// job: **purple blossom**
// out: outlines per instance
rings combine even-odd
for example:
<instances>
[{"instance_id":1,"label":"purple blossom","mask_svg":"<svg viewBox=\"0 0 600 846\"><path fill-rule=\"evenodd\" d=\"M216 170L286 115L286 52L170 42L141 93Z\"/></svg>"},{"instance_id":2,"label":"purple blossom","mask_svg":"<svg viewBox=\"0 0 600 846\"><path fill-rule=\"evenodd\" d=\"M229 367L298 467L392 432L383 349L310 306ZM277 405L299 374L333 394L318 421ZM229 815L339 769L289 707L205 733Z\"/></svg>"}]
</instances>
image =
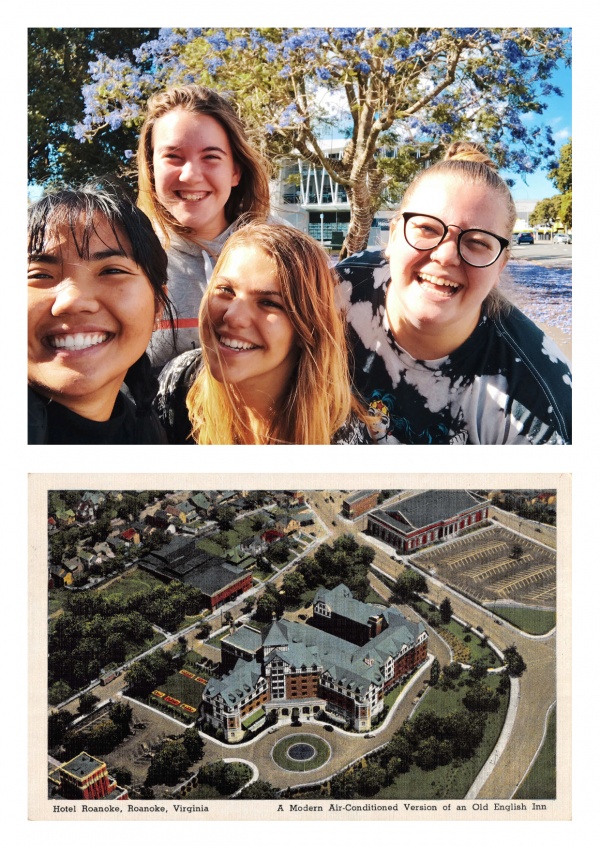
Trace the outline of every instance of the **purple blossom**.
<instances>
[{"instance_id":1,"label":"purple blossom","mask_svg":"<svg viewBox=\"0 0 600 846\"><path fill-rule=\"evenodd\" d=\"M278 51L276 45L268 41L267 46L266 55L265 57L267 62L272 63L276 61L278 57Z\"/></svg>"},{"instance_id":2,"label":"purple blossom","mask_svg":"<svg viewBox=\"0 0 600 846\"><path fill-rule=\"evenodd\" d=\"M134 158L135 152L130 149L128 149L124 151L124 155L127 160Z\"/></svg>"},{"instance_id":3,"label":"purple blossom","mask_svg":"<svg viewBox=\"0 0 600 846\"><path fill-rule=\"evenodd\" d=\"M215 76L219 67L223 66L225 63L223 59L219 57L207 57L204 62L205 65L209 73L213 76Z\"/></svg>"},{"instance_id":4,"label":"purple blossom","mask_svg":"<svg viewBox=\"0 0 600 846\"><path fill-rule=\"evenodd\" d=\"M229 42L226 37L224 32L221 30L214 34L206 37L206 41L218 52L222 52L229 47Z\"/></svg>"},{"instance_id":5,"label":"purple blossom","mask_svg":"<svg viewBox=\"0 0 600 846\"><path fill-rule=\"evenodd\" d=\"M353 42L356 38L359 30L355 28L334 28L332 34L333 38L337 40L349 42Z\"/></svg>"},{"instance_id":6,"label":"purple blossom","mask_svg":"<svg viewBox=\"0 0 600 846\"><path fill-rule=\"evenodd\" d=\"M370 65L366 61L357 62L354 67L356 71L363 74L368 75L371 71Z\"/></svg>"},{"instance_id":7,"label":"purple blossom","mask_svg":"<svg viewBox=\"0 0 600 846\"><path fill-rule=\"evenodd\" d=\"M332 78L332 74L327 68L323 67L318 67L316 70L316 75L320 80L325 81Z\"/></svg>"}]
</instances>

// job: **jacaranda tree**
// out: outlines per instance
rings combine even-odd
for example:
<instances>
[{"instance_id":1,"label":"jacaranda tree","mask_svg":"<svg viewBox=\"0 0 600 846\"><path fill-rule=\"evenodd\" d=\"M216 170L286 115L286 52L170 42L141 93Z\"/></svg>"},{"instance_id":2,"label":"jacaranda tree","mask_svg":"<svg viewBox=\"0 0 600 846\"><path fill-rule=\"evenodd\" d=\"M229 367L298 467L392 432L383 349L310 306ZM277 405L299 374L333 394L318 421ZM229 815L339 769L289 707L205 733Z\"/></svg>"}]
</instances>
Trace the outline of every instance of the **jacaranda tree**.
<instances>
[{"instance_id":1,"label":"jacaranda tree","mask_svg":"<svg viewBox=\"0 0 600 846\"><path fill-rule=\"evenodd\" d=\"M482 139L500 166L516 173L530 174L541 165L556 167L552 132L522 117L544 112L543 97L561 92L548 81L560 61L570 62L569 32L560 29L306 28L300 29L166 29L133 52L134 59L101 55L90 64L91 82L83 88L85 115L74 131L81 140L91 141L108 129L122 133L142 123L145 100L151 93L168 85L196 82L230 93L248 127L254 144L272 159L293 153L322 168L347 191L352 217L342 256L365 247L374 213L385 199L393 200L418 168L439 158L448 142L459 137L474 137ZM348 140L341 158L331 158L320 140L344 130ZM397 155L385 156L386 149L398 150Z\"/></svg>"}]
</instances>

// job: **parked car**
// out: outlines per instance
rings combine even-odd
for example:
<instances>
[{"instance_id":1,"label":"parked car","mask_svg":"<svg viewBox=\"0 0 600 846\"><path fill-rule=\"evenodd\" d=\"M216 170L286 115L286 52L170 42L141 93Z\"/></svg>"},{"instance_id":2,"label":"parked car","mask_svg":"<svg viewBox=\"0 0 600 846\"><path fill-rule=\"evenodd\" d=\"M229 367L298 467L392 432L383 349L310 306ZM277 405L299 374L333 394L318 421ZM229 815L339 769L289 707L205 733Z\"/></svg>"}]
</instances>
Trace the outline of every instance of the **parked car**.
<instances>
[{"instance_id":1,"label":"parked car","mask_svg":"<svg viewBox=\"0 0 600 846\"><path fill-rule=\"evenodd\" d=\"M553 242L560 244L571 244L572 240L571 236L565 233L556 233L553 237Z\"/></svg>"},{"instance_id":2,"label":"parked car","mask_svg":"<svg viewBox=\"0 0 600 846\"><path fill-rule=\"evenodd\" d=\"M521 245L522 244L534 244L534 238L532 233L523 232L519 234L517 240L517 244Z\"/></svg>"}]
</instances>

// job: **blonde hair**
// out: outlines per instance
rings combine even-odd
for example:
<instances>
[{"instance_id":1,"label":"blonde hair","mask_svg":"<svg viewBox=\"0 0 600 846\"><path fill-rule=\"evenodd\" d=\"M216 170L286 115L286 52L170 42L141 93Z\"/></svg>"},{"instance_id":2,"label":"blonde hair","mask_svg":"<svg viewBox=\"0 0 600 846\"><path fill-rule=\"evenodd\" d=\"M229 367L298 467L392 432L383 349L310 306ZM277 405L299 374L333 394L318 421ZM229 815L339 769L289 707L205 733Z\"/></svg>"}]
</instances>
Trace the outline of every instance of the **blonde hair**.
<instances>
[{"instance_id":1,"label":"blonde hair","mask_svg":"<svg viewBox=\"0 0 600 846\"><path fill-rule=\"evenodd\" d=\"M298 361L287 392L273 411L269 429L261 443L330 444L333 435L347 420L352 410L358 412L359 407L351 392L344 322L335 305L336 273L330 268L328 257L320 245L309 236L290 226L259 223L251 223L232 234L225 244L200 307L200 335L204 351L209 345L218 351L217 338L208 314L208 302L222 267L230 255L241 245L250 245L262 251L273 261L280 285L285 310L294 330L300 351ZM234 385L217 381L210 371L205 354L204 364L186 399L194 441L203 444L257 443L239 410L241 402Z\"/></svg>"},{"instance_id":2,"label":"blonde hair","mask_svg":"<svg viewBox=\"0 0 600 846\"><path fill-rule=\"evenodd\" d=\"M448 148L442 161L420 171L409 185L403 197L396 219L400 217L402 212L410 200L418 185L422 182L440 175L454 176L467 182L483 185L496 192L504 203L506 211L506 229L504 234L510 239L517 215L513 198L507 185L496 171L496 167L482 144L466 141L456 141Z\"/></svg>"},{"instance_id":3,"label":"blonde hair","mask_svg":"<svg viewBox=\"0 0 600 846\"><path fill-rule=\"evenodd\" d=\"M227 134L234 161L240 166L241 176L238 185L233 187L224 208L226 220L230 223L243 214L252 219L264 219L269 214L269 194L268 167L262 157L249 145L243 124L230 103L218 93L202 86L189 85L171 88L157 93L148 100L146 118L141 130L137 156L138 166L138 205L162 231L167 245L170 231L183 235L189 234L190 229L180 224L159 201L156 191L153 164L153 129L156 121L173 109L180 108L193 113L207 115L215 119Z\"/></svg>"},{"instance_id":4,"label":"blonde hair","mask_svg":"<svg viewBox=\"0 0 600 846\"><path fill-rule=\"evenodd\" d=\"M439 176L453 176L464 181L482 185L497 193L504 204L506 212L506 222L505 235L510 241L517 215L515 204L506 182L498 175L496 166L483 144L469 141L456 141L451 144L446 151L444 159L428 168L421 170L409 185L404 195L395 221L401 218L401 213L406 207L419 184L425 180ZM484 313L490 317L497 317L511 310L512 305L508 299L494 288L487 296L483 304Z\"/></svg>"}]
</instances>

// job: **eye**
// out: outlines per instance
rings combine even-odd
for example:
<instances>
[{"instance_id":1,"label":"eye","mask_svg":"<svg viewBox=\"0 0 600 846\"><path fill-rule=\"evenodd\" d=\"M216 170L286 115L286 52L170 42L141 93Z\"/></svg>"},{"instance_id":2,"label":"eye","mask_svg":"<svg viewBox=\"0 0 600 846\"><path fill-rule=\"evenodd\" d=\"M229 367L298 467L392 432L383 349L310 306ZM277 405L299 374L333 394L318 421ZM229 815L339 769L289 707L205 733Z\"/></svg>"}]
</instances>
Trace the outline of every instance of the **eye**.
<instances>
[{"instance_id":1,"label":"eye","mask_svg":"<svg viewBox=\"0 0 600 846\"><path fill-rule=\"evenodd\" d=\"M267 298L260 301L262 305L268 308L274 308L280 310L285 310L283 303L273 300Z\"/></svg>"},{"instance_id":2,"label":"eye","mask_svg":"<svg viewBox=\"0 0 600 846\"><path fill-rule=\"evenodd\" d=\"M494 248L494 245L489 237L482 233L470 233L465 240L467 248L479 251L486 251Z\"/></svg>"},{"instance_id":3,"label":"eye","mask_svg":"<svg viewBox=\"0 0 600 846\"><path fill-rule=\"evenodd\" d=\"M33 284L37 282L54 281L53 274L49 271L42 268L37 267L28 268L28 284Z\"/></svg>"},{"instance_id":4,"label":"eye","mask_svg":"<svg viewBox=\"0 0 600 846\"><path fill-rule=\"evenodd\" d=\"M231 286L225 285L216 285L213 289L213 294L217 296L233 296L234 292Z\"/></svg>"}]
</instances>

